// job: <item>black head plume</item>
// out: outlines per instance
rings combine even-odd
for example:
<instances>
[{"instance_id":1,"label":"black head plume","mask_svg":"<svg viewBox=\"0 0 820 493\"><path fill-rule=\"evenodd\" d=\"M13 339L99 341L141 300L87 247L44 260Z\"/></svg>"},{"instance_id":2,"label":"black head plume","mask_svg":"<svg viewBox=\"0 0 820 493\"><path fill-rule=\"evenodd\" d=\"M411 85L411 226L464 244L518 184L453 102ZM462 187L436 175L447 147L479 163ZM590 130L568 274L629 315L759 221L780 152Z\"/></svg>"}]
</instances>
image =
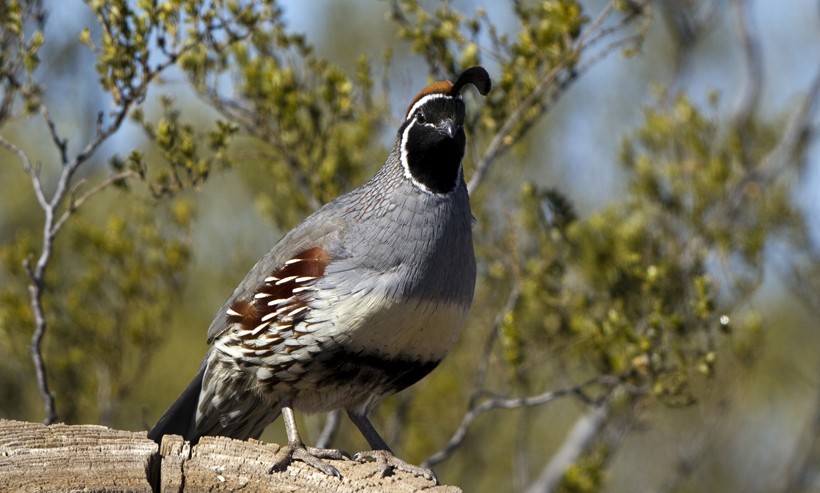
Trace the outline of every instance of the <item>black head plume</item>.
<instances>
[{"instance_id":1,"label":"black head plume","mask_svg":"<svg viewBox=\"0 0 820 493\"><path fill-rule=\"evenodd\" d=\"M410 111L416 103L426 96L438 94L456 98L466 84L473 84L482 95L486 95L491 90L491 81L489 75L485 69L479 66L475 66L464 71L458 78L454 84L447 80L432 83L418 93L408 107L406 116L410 116Z\"/></svg>"},{"instance_id":2,"label":"black head plume","mask_svg":"<svg viewBox=\"0 0 820 493\"><path fill-rule=\"evenodd\" d=\"M487 95L491 88L491 80L486 70L482 67L478 66L474 66L466 70L461 74L453 85L449 92L450 96L455 96L459 94L462 89L466 84L470 84L474 85L481 95Z\"/></svg>"}]
</instances>

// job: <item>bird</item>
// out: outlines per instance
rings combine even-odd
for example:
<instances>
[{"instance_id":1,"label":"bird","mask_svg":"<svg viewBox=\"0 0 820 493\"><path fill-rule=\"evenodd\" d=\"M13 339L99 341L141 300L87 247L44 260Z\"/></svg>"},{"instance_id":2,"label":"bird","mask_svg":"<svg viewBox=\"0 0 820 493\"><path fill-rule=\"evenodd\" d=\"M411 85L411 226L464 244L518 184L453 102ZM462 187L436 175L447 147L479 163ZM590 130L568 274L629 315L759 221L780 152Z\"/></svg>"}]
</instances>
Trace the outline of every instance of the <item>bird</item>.
<instances>
[{"instance_id":1,"label":"bird","mask_svg":"<svg viewBox=\"0 0 820 493\"><path fill-rule=\"evenodd\" d=\"M404 389L428 375L454 347L471 306L476 282L476 264L472 235L473 219L462 166L465 149L465 105L461 91L470 84L485 96L491 89L490 75L480 65L463 71L453 83L448 80L430 83L413 98L383 166L366 183L322 206L285 235L257 262L221 308L206 333L210 347L195 377L147 435L159 443L164 435L176 434L195 444L203 436L225 436L237 439L257 438L281 413L289 443L269 471L284 470L296 459L332 476L342 476L326 459L346 459L351 457L340 450L309 447L303 443L295 422L294 410L309 413L344 410L372 449L356 454L353 459L377 461L384 476L398 469L436 481L433 471L398 459L370 422L369 413L381 399Z\"/></svg>"}]
</instances>

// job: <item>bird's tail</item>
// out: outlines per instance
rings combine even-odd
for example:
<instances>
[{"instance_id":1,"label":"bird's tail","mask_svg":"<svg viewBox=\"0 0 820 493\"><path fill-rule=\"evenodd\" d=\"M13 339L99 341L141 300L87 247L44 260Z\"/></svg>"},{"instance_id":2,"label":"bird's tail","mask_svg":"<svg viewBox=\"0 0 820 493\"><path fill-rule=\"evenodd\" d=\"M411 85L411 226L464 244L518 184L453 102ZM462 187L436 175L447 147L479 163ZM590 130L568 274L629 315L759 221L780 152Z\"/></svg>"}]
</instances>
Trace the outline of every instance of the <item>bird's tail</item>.
<instances>
[{"instance_id":1,"label":"bird's tail","mask_svg":"<svg viewBox=\"0 0 820 493\"><path fill-rule=\"evenodd\" d=\"M148 433L148 438L160 444L162 436L171 434L180 435L186 440L197 442L200 435L196 433L196 416L198 403L207 362L206 357L193 380Z\"/></svg>"},{"instance_id":2,"label":"bird's tail","mask_svg":"<svg viewBox=\"0 0 820 493\"><path fill-rule=\"evenodd\" d=\"M258 438L268 424L277 418L281 409L278 403L270 403L265 401L256 393L251 390L245 375L228 370L224 364L212 357L210 350L194 379L160 419L148 434L148 438L160 443L163 435L172 434L180 435L186 440L196 444L201 436L223 436L238 439Z\"/></svg>"}]
</instances>

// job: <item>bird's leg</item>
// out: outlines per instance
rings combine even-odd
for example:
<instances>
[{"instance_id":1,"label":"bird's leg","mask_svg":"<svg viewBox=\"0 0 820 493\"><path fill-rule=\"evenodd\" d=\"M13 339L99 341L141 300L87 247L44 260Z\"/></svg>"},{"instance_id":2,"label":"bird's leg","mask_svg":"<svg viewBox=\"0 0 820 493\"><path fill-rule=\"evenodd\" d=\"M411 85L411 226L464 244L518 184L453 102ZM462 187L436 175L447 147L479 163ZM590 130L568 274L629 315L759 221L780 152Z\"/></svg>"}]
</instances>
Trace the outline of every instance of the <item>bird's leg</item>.
<instances>
[{"instance_id":1,"label":"bird's leg","mask_svg":"<svg viewBox=\"0 0 820 493\"><path fill-rule=\"evenodd\" d=\"M354 459L362 461L368 460L372 460L378 463L381 467L381 474L383 477L391 474L394 469L404 471L419 477L423 477L432 481L438 484L438 480L432 470L411 464L396 457L382 438L370 422L366 414L348 409L347 413L349 417L359 430L373 450L360 452L354 455Z\"/></svg>"},{"instance_id":2,"label":"bird's leg","mask_svg":"<svg viewBox=\"0 0 820 493\"><path fill-rule=\"evenodd\" d=\"M335 459L339 460L349 458L344 452L336 449L326 449L310 447L305 446L298 432L293 411L291 402L288 400L283 400L281 406L281 410L288 438L288 444L285 450L285 455L281 458L270 468L269 473L278 470L285 470L290 463L294 460L298 460L310 465L326 474L340 478L342 476L336 468L328 464L320 459Z\"/></svg>"}]
</instances>

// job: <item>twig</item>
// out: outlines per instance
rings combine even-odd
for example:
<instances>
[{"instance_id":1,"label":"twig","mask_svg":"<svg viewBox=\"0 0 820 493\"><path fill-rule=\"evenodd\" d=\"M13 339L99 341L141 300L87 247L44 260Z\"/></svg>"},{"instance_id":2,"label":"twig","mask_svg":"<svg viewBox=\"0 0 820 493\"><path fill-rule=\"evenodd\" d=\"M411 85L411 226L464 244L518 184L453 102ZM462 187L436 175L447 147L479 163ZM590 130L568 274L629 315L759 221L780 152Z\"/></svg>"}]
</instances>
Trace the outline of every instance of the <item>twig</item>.
<instances>
[{"instance_id":1,"label":"twig","mask_svg":"<svg viewBox=\"0 0 820 493\"><path fill-rule=\"evenodd\" d=\"M742 203L745 191L750 183L761 182L765 183L775 178L787 167L795 151L811 128L811 117L820 96L820 71L819 69L799 107L786 124L785 128L779 140L775 146L760 162L758 167L749 171L737 183L731 192L728 203L733 205L726 210L736 210Z\"/></svg>"},{"instance_id":2,"label":"twig","mask_svg":"<svg viewBox=\"0 0 820 493\"><path fill-rule=\"evenodd\" d=\"M745 130L759 103L763 78L763 67L762 56L757 38L754 33L749 17L747 0L732 0L732 4L735 10L743 55L745 74L741 82L741 87L734 112L734 121L741 131Z\"/></svg>"},{"instance_id":3,"label":"twig","mask_svg":"<svg viewBox=\"0 0 820 493\"><path fill-rule=\"evenodd\" d=\"M69 159L66 139L60 137L55 120L45 104L37 93L19 83L7 74L7 78L14 89L19 89L23 96L36 104L40 116L44 119L52 141L59 151L61 167L54 192L47 198L38 170L21 149L0 136L0 145L17 155L30 178L38 202L44 213L41 251L35 263L31 254L23 263L29 278L29 294L35 322L30 347L31 355L37 377L38 389L44 402L46 425L57 420L55 401L47 382L47 373L42 352L42 342L47 330L47 322L42 302L45 289L45 272L52 256L55 237L75 211L94 196L114 184L138 174L132 171L120 172L105 179L78 197L74 196L79 186L71 184L75 174L111 135L118 131L131 108L143 102L149 86L163 70L175 64L181 55L200 45L200 39L194 36L174 51L162 49L167 58L153 68L149 67L147 55L141 55L138 61L141 70L139 77L113 89L121 96L115 98L117 105L107 126L102 111L96 115L96 134L73 159ZM98 18L101 25L110 32L113 28L105 10L98 11ZM209 29L225 29L232 36L226 24L222 26L215 24ZM233 16L238 19L251 7L247 7ZM65 204L68 199L67 208L58 216L58 212ZM42 13L37 17L41 22L45 17ZM249 28L247 36L254 31Z\"/></svg>"},{"instance_id":4,"label":"twig","mask_svg":"<svg viewBox=\"0 0 820 493\"><path fill-rule=\"evenodd\" d=\"M136 171L127 170L110 176L99 183L78 197L70 200L68 208L64 211L54 225L53 230L55 234L59 232L71 215L88 200L97 194L103 191L112 185L130 178L136 178L140 176Z\"/></svg>"},{"instance_id":5,"label":"twig","mask_svg":"<svg viewBox=\"0 0 820 493\"><path fill-rule=\"evenodd\" d=\"M684 84L689 67L691 53L698 41L714 24L716 17L717 1L708 1L698 2L658 2L662 16L666 20L669 33L675 36L676 46L674 58L672 62L673 72L669 86L668 94L676 94Z\"/></svg>"},{"instance_id":6,"label":"twig","mask_svg":"<svg viewBox=\"0 0 820 493\"><path fill-rule=\"evenodd\" d=\"M40 114L45 119L53 141L60 151L62 167L56 188L50 199L45 196L39 174L23 151L0 136L0 145L17 154L25 170L29 174L37 200L44 213L42 236L42 248L36 262L33 266L29 256L23 263L29 278L29 295L35 321L30 346L30 352L35 371L39 393L44 403L44 424L53 424L58 418L54 396L49 388L46 367L42 352L42 342L47 331L47 321L42 301L45 288L45 272L52 256L55 237L70 215L84 202L112 184L124 178L123 174L115 175L87 192L71 205L57 220L56 214L68 192L71 181L78 168L92 155L101 144L105 140L118 129L134 101L126 100L115 115L114 121L107 127L103 127L98 117L97 134L73 160L68 161L66 154L66 142L58 136L54 120L44 104L37 98Z\"/></svg>"},{"instance_id":7,"label":"twig","mask_svg":"<svg viewBox=\"0 0 820 493\"><path fill-rule=\"evenodd\" d=\"M61 164L65 165L68 164L67 143L66 139L60 137L57 131L56 124L47 107L42 101L38 94L31 91L26 87L21 85L20 88L23 95L28 97L36 103L39 112L45 121L53 142L59 151Z\"/></svg>"},{"instance_id":8,"label":"twig","mask_svg":"<svg viewBox=\"0 0 820 493\"><path fill-rule=\"evenodd\" d=\"M613 2L609 2L602 10L586 31L575 42L570 52L563 61L548 71L508 117L494 135L481 158L477 163L467 186L469 192L473 193L481 183L490 167L512 144L514 139L510 139L513 129L524 121L525 116L536 106L539 110L539 115L517 133L524 134L538 118L542 117L554 103L579 76L593 65L616 50L628 45L637 43L641 36L637 34L612 42L583 64L576 64L584 50L623 29L639 14L635 11L620 23L612 27L602 28L607 17L614 11ZM556 89L546 101L541 100L545 94L558 81ZM559 77L565 73L565 77Z\"/></svg>"},{"instance_id":9,"label":"twig","mask_svg":"<svg viewBox=\"0 0 820 493\"><path fill-rule=\"evenodd\" d=\"M585 388L596 385L605 385L609 386L608 394L617 386L621 385L621 381L614 377L606 375L597 377L579 385L553 391L548 391L534 396L515 398L492 397L477 405L471 407L465 414L460 424L445 447L440 451L427 458L422 464L423 467L431 467L447 458L461 445L465 438L468 430L477 417L489 411L496 409L518 409L539 406L566 396L574 396L587 403L593 404L597 402L584 392Z\"/></svg>"},{"instance_id":10,"label":"twig","mask_svg":"<svg viewBox=\"0 0 820 493\"><path fill-rule=\"evenodd\" d=\"M24 167L31 177L34 190L44 214L42 240L42 248L36 263L33 267L29 257L23 262L30 279L29 288L30 300L35 320L35 328L31 338L30 351L36 375L39 392L44 403L44 424L53 424L58 418L54 396L49 388L45 363L42 353L42 342L47 331L47 322L42 302L45 286L45 272L52 256L54 240L59 230L68 218L76 209L76 203L65 211L59 220L55 220L56 214L68 191L73 176L82 163L93 153L100 144L118 128L130 106L130 102L126 102L112 125L97 134L81 153L70 162L64 162L56 188L50 200L45 197L39 175L23 152L3 139L2 144L9 149L16 149ZM87 196L81 197L83 202L115 181L108 181L104 188L94 187ZM48 111L41 111L41 115L48 120L49 129L55 126ZM56 138L55 142L61 149L65 144L53 131L52 136Z\"/></svg>"},{"instance_id":11,"label":"twig","mask_svg":"<svg viewBox=\"0 0 820 493\"><path fill-rule=\"evenodd\" d=\"M341 411L337 409L327 413L325 423L321 432L316 441L316 448L330 448L341 424Z\"/></svg>"},{"instance_id":12,"label":"twig","mask_svg":"<svg viewBox=\"0 0 820 493\"><path fill-rule=\"evenodd\" d=\"M484 345L481 358L477 367L476 376L469 400L469 407L474 407L482 394L487 373L489 366L490 355L496 342L505 318L515 307L521 295L520 285L516 282L509 294L506 302L504 306L497 314L495 318L494 324L488 335Z\"/></svg>"},{"instance_id":13,"label":"twig","mask_svg":"<svg viewBox=\"0 0 820 493\"><path fill-rule=\"evenodd\" d=\"M34 167L25 153L20 148L8 141L0 134L0 145L17 155L27 173L32 181L34 192L39 204L44 209L48 207L48 202L43 191L41 181L40 183L38 172Z\"/></svg>"},{"instance_id":14,"label":"twig","mask_svg":"<svg viewBox=\"0 0 820 493\"><path fill-rule=\"evenodd\" d=\"M607 29L597 30L601 28L608 17L614 9L614 5L611 1L603 7L594 20L590 23L579 37L577 43L582 46L593 43L599 39L603 38L608 34ZM614 26L610 29L614 29L618 26ZM626 22L628 18L623 21Z\"/></svg>"},{"instance_id":15,"label":"twig","mask_svg":"<svg viewBox=\"0 0 820 493\"><path fill-rule=\"evenodd\" d=\"M44 212L43 233L43 243L41 252L36 263L32 266L31 255L24 260L23 265L30 280L28 288L35 326L29 347L35 371L39 392L44 403L44 424L50 424L56 421L57 417L54 395L49 390L46 370L41 350L42 342L47 329L47 322L42 302L45 280L45 269L51 256L54 237L52 227L54 219L55 204L54 197L50 202L45 196L39 174L28 157L21 149L0 136L0 145L17 154L25 170L30 176L37 200ZM67 169L63 168L63 174L67 173Z\"/></svg>"},{"instance_id":16,"label":"twig","mask_svg":"<svg viewBox=\"0 0 820 493\"><path fill-rule=\"evenodd\" d=\"M783 134L776 147L763 159L759 171L770 176L776 175L787 165L795 150L811 127L811 117L820 96L820 70L818 70L800 106L794 115L788 122Z\"/></svg>"},{"instance_id":17,"label":"twig","mask_svg":"<svg viewBox=\"0 0 820 493\"><path fill-rule=\"evenodd\" d=\"M608 402L592 408L589 412L578 419L564 442L543 470L538 479L527 488L526 493L546 493L554 491L563 478L568 467L576 462L581 455L587 451L607 422L610 413Z\"/></svg>"},{"instance_id":18,"label":"twig","mask_svg":"<svg viewBox=\"0 0 820 493\"><path fill-rule=\"evenodd\" d=\"M47 250L45 244L36 268L32 268L29 257L24 260L24 266L30 278L29 291L33 313L35 318L35 327L30 344L30 351L38 385L38 390L44 403L44 424L49 425L57 421L57 415L54 395L49 390L45 363L42 356L41 345L46 332L47 326L42 300L44 284L44 269L51 252L51 241Z\"/></svg>"},{"instance_id":19,"label":"twig","mask_svg":"<svg viewBox=\"0 0 820 493\"><path fill-rule=\"evenodd\" d=\"M478 162L467 185L469 193L473 194L484 178L491 165L509 145L506 141L514 126L520 122L526 113L530 111L533 106L537 104L544 93L563 70L568 66L569 62L565 61L556 66L545 75L533 89L532 91L508 117L494 136L485 150L483 156Z\"/></svg>"}]
</instances>

